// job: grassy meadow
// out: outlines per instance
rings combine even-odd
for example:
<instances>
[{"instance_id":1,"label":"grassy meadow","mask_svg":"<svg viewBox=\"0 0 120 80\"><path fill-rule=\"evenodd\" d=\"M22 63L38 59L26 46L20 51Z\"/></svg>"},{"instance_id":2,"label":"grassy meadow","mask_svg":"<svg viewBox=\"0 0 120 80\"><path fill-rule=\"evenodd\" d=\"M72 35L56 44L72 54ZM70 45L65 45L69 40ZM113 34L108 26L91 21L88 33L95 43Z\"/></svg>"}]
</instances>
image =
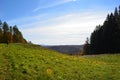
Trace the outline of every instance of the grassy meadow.
<instances>
[{"instance_id":1,"label":"grassy meadow","mask_svg":"<svg viewBox=\"0 0 120 80\"><path fill-rule=\"evenodd\" d=\"M91 56L71 56L63 54L61 54L57 52L43 48L44 47L39 46L24 44L9 44L8 46L5 44L0 44L0 80L120 80L120 55L118 54L109 55Z\"/></svg>"}]
</instances>

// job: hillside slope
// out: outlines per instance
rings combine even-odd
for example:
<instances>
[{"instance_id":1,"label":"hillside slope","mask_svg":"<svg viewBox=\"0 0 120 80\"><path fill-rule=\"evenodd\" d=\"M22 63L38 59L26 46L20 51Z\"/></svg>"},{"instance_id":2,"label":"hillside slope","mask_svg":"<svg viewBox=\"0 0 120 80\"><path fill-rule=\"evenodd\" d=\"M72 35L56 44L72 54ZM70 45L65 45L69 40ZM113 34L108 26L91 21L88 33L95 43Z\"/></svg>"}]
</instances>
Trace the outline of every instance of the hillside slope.
<instances>
[{"instance_id":1,"label":"hillside slope","mask_svg":"<svg viewBox=\"0 0 120 80\"><path fill-rule=\"evenodd\" d=\"M103 55L95 57L81 57L71 56L60 54L57 52L43 48L39 46L29 45L16 44L12 44L8 45L8 46L4 44L0 44L0 80L119 80L120 78L120 55Z\"/></svg>"},{"instance_id":2,"label":"hillside slope","mask_svg":"<svg viewBox=\"0 0 120 80\"><path fill-rule=\"evenodd\" d=\"M43 46L46 48L51 49L57 51L61 53L68 54L74 54L72 55L80 53L82 51L83 45L59 45L57 46Z\"/></svg>"}]
</instances>

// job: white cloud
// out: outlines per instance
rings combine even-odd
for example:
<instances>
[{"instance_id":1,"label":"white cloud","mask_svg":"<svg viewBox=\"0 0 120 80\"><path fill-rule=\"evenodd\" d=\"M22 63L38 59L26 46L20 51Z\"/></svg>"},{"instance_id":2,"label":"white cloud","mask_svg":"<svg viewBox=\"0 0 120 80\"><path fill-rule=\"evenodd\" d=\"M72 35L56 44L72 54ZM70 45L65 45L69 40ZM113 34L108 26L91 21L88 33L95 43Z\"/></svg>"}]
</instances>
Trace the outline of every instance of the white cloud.
<instances>
[{"instance_id":1,"label":"white cloud","mask_svg":"<svg viewBox=\"0 0 120 80\"><path fill-rule=\"evenodd\" d=\"M41 4L43 5L39 4L41 6L36 7L33 11L34 12L39 11L37 10L48 8L57 6L63 4L70 2L75 2L77 0L52 0L54 1L50 1L52 2L48 4L46 3L47 1L44 3Z\"/></svg>"},{"instance_id":2,"label":"white cloud","mask_svg":"<svg viewBox=\"0 0 120 80\"><path fill-rule=\"evenodd\" d=\"M7 21L10 25L14 25L15 22L17 25L21 25L22 23L22 25L26 24L31 23L34 21L40 21L41 18L41 21L44 17L48 15L49 14L39 14L41 15L31 16L25 17L12 20Z\"/></svg>"},{"instance_id":3,"label":"white cloud","mask_svg":"<svg viewBox=\"0 0 120 80\"><path fill-rule=\"evenodd\" d=\"M87 36L88 37L89 37L91 32L93 31L96 25L101 24L102 24L104 20L106 15L103 13L85 13L79 14L75 13L77 14L70 14L62 16L45 21L44 20L42 24L41 22L40 24L41 21L38 21L34 23L35 22L31 23L35 25L30 25L28 26L33 26L32 28L24 29L22 30L25 35L25 36L29 41L30 39L33 43L46 44L61 44L59 45L68 44L83 44ZM46 22L45 23L44 25L43 23ZM27 23L26 25L28 25Z\"/></svg>"}]
</instances>

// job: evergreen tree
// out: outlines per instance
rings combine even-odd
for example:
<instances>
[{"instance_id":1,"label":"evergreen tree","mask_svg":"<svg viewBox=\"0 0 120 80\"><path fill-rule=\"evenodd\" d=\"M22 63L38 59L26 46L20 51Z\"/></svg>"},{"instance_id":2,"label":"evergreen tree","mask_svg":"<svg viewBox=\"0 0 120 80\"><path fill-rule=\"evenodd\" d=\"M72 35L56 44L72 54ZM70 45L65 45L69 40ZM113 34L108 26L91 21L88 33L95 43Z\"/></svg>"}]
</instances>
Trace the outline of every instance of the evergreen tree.
<instances>
[{"instance_id":1,"label":"evergreen tree","mask_svg":"<svg viewBox=\"0 0 120 80\"><path fill-rule=\"evenodd\" d=\"M3 41L4 43L8 43L8 38L7 34L9 30L9 27L6 21L5 23L4 21L3 26Z\"/></svg>"},{"instance_id":2,"label":"evergreen tree","mask_svg":"<svg viewBox=\"0 0 120 80\"><path fill-rule=\"evenodd\" d=\"M3 32L4 34L8 32L9 31L9 27L6 21L5 23L4 21L3 26Z\"/></svg>"},{"instance_id":3,"label":"evergreen tree","mask_svg":"<svg viewBox=\"0 0 120 80\"><path fill-rule=\"evenodd\" d=\"M2 43L3 39L3 35L1 27L0 29L0 43Z\"/></svg>"},{"instance_id":4,"label":"evergreen tree","mask_svg":"<svg viewBox=\"0 0 120 80\"><path fill-rule=\"evenodd\" d=\"M13 33L12 26L10 26L10 43L13 43L13 34L12 36Z\"/></svg>"},{"instance_id":5,"label":"evergreen tree","mask_svg":"<svg viewBox=\"0 0 120 80\"><path fill-rule=\"evenodd\" d=\"M13 27L13 39L15 43L26 43L26 40L24 39L22 34L19 30L16 25Z\"/></svg>"},{"instance_id":6,"label":"evergreen tree","mask_svg":"<svg viewBox=\"0 0 120 80\"><path fill-rule=\"evenodd\" d=\"M114 13L114 15L117 19L119 14L117 7L116 6Z\"/></svg>"},{"instance_id":7,"label":"evergreen tree","mask_svg":"<svg viewBox=\"0 0 120 80\"><path fill-rule=\"evenodd\" d=\"M0 19L0 25L2 25L2 21Z\"/></svg>"},{"instance_id":8,"label":"evergreen tree","mask_svg":"<svg viewBox=\"0 0 120 80\"><path fill-rule=\"evenodd\" d=\"M90 51L89 52L90 48L89 44L89 40L88 37L84 45L82 55L89 53Z\"/></svg>"},{"instance_id":9,"label":"evergreen tree","mask_svg":"<svg viewBox=\"0 0 120 80\"><path fill-rule=\"evenodd\" d=\"M119 11L116 7L114 13L108 14L106 19L102 26L100 26L100 25L96 27L96 28L91 35L90 40L90 45L88 54L93 54L97 53L95 54L112 53L120 53L120 5L119 7Z\"/></svg>"},{"instance_id":10,"label":"evergreen tree","mask_svg":"<svg viewBox=\"0 0 120 80\"><path fill-rule=\"evenodd\" d=\"M13 41L16 43L20 42L19 41L19 31L16 25L14 26L13 27Z\"/></svg>"},{"instance_id":11,"label":"evergreen tree","mask_svg":"<svg viewBox=\"0 0 120 80\"><path fill-rule=\"evenodd\" d=\"M120 5L119 7L119 17L120 15Z\"/></svg>"}]
</instances>

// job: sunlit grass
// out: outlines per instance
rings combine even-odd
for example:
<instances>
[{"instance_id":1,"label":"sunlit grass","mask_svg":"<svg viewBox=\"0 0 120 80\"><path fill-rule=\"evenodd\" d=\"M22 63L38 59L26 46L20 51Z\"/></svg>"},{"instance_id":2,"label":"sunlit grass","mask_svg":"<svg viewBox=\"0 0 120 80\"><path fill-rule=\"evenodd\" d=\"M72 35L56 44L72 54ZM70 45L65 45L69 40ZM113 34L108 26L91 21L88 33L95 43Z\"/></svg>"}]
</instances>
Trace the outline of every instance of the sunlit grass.
<instances>
[{"instance_id":1,"label":"sunlit grass","mask_svg":"<svg viewBox=\"0 0 120 80\"><path fill-rule=\"evenodd\" d=\"M92 57L85 57L79 56L81 57L76 56L72 56L64 55L54 51L43 48L39 46L29 45L16 44L12 44L8 45L8 46L4 44L0 44L0 80L119 80L120 78L120 55L104 55Z\"/></svg>"}]
</instances>

